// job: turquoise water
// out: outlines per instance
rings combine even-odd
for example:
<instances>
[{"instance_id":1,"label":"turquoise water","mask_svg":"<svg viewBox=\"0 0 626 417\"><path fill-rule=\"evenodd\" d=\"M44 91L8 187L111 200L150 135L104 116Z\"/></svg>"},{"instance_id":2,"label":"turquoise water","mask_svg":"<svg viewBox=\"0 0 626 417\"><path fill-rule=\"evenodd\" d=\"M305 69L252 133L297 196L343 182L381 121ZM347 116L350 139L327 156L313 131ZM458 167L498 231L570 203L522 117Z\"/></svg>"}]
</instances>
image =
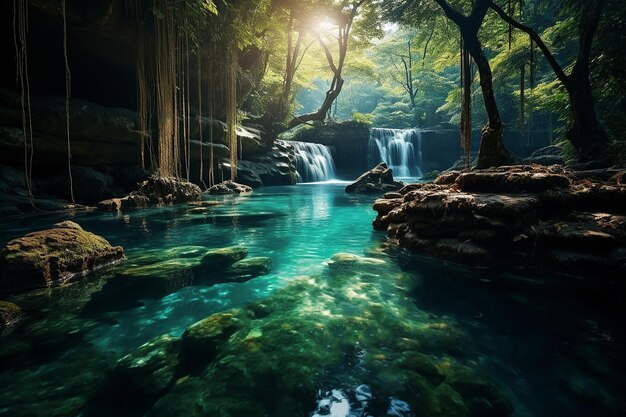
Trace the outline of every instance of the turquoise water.
<instances>
[{"instance_id":1,"label":"turquoise water","mask_svg":"<svg viewBox=\"0 0 626 417\"><path fill-rule=\"evenodd\" d=\"M123 213L80 213L73 216L41 215L3 223L0 243L67 218L125 248L128 260L124 264L96 274L66 288L37 291L8 299L22 305L29 315L15 331L0 338L0 385L12 387L0 394L0 415L70 415L95 407L110 369L118 359L155 337L167 334L178 337L192 324L214 313L269 299L268 305L279 305L271 316L250 323L249 338L229 341L228 349L251 380L267 373L262 357L245 362L250 336L262 334L277 359L275 380L292 387L290 376L304 368L321 370L306 375L310 396L284 391L286 402L302 402L297 415L329 415L323 405L330 400L337 414L350 407L351 415L466 415L445 407L453 401L440 381L422 369L408 373L404 360L409 342L446 377L473 415L481 415L475 399L496 401L485 394L468 394L457 380L461 368L475 381L479 375L512 404L515 416L554 416L623 415L624 369L623 295L580 293L559 277L520 276L513 271L471 270L413 256L387 244L385 235L371 228L373 196L346 195L340 182L257 189L251 196L209 198L222 204L201 208L184 205ZM189 245L216 248L236 245L248 248L249 257L270 257L270 273L239 283L207 284L204 276L169 281L165 290L145 280L134 283L120 275L126 267L152 251ZM173 389L157 403L151 414L168 415L217 415L191 413L184 402L200 392L230 404L257 395L258 386L247 393L240 381L223 380L220 386L236 385L242 393L230 392L231 397L218 397L211 385L222 362L207 367L199 380L179 378L182 394ZM329 272L328 260L339 252L371 257L372 263ZM277 325L303 332L318 326L326 332L290 344L282 341L283 332L274 333ZM280 415L285 406L270 406L265 393L255 400L261 415ZM155 400L131 412L123 405L124 415L143 415ZM356 400L370 391L386 403ZM488 415L506 415L494 407ZM33 391L44 399L32 402ZM235 411L225 415L251 415ZM100 415L92 410L81 415Z\"/></svg>"}]
</instances>

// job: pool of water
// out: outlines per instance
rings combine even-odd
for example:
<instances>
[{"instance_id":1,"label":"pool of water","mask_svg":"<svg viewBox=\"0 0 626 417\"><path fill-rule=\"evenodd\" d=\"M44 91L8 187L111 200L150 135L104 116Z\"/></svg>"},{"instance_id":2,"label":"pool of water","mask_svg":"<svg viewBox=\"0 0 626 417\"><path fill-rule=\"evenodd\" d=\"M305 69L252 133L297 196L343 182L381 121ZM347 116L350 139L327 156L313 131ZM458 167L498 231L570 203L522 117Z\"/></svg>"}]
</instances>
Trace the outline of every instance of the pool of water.
<instances>
[{"instance_id":1,"label":"pool of water","mask_svg":"<svg viewBox=\"0 0 626 417\"><path fill-rule=\"evenodd\" d=\"M59 378L80 373L80 369L92 369L93 385L106 379L104 371L119 359L155 337L167 334L178 337L191 325L211 314L265 300L299 297L298 305L285 307L276 321L304 328L311 326L339 329L310 339L317 343L311 352L342 350L342 360L328 357L316 366L325 374L316 382L321 390L304 404L305 415L365 415L447 415L440 381L424 385L433 388L432 398L443 398L436 406L415 409L421 400L407 398L414 394L401 379L406 348L397 345L437 329L446 331L446 344L429 344L434 337L426 336L419 347L441 371L456 363L483 375L512 404L514 416L554 416L623 415L624 370L623 295L581 294L568 290L564 280L562 290L536 288L519 291L497 284L514 271L471 270L413 256L387 244L385 234L371 230L373 196L345 194L343 182L260 188L250 196L209 198L222 204L201 208L183 205L122 213L88 213L30 216L3 222L0 237L1 243L34 230L47 228L67 218L125 248L128 264L151 251L189 245L216 248L235 245L247 247L250 257L268 257L271 261L270 273L244 282L197 286L190 281L155 294L148 283L139 288L112 285L122 282L116 272L125 265L98 273L64 289L47 289L10 297L30 314L20 327L0 339L0 382L13 386L0 395L0 415L62 415L69 410L82 410L95 393L72 388L72 384L88 384ZM384 262L387 269L365 268L339 281L326 263L336 253L351 253ZM365 333L346 337L343 330L358 318L368 317L374 307L379 310L380 323L373 319L362 325ZM386 405L363 405L363 392L380 386L385 391ZM52 391L36 409L23 404L42 383ZM273 322L260 321L264 324L250 330L250 336L273 327ZM465 391L462 398L475 416L481 408L467 399ZM297 295L292 284L302 276L315 277L313 281L302 280ZM266 406L257 415L280 415L273 407ZM186 394L176 394L171 401L181 407ZM206 413L191 414L182 407L175 415L217 415ZM200 382L189 381L179 379L199 391ZM278 368L292 369L299 365L281 363ZM127 415L142 415L148 408L136 410ZM294 352L285 350L284 361ZM345 345L351 345L350 354L345 353ZM282 343L273 350L287 349Z\"/></svg>"}]
</instances>

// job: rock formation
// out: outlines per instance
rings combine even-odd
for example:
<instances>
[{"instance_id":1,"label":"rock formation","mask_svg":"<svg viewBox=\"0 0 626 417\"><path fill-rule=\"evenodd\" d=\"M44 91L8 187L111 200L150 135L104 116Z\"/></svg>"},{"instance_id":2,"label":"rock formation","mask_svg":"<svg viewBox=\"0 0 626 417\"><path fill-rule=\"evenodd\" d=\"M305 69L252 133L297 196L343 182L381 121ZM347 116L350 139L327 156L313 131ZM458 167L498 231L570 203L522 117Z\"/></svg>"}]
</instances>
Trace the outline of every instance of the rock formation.
<instances>
[{"instance_id":1,"label":"rock formation","mask_svg":"<svg viewBox=\"0 0 626 417\"><path fill-rule=\"evenodd\" d=\"M400 190L400 195L389 195L375 202L374 209L379 213L373 224L375 229L384 231L400 245L416 252L473 265L486 265L498 262L516 265L545 267L570 274L591 276L604 280L610 280L623 275L626 269L626 186L578 179L575 172L567 171L559 166L545 167L533 165L496 168L469 172L449 172L440 176L432 183L411 184Z\"/></svg>"},{"instance_id":2,"label":"rock formation","mask_svg":"<svg viewBox=\"0 0 626 417\"><path fill-rule=\"evenodd\" d=\"M22 237L10 241L0 254L0 292L6 292L60 285L96 269L116 262L124 258L124 249L119 246L113 247L103 238L84 230L76 223L69 221L65 221L56 224L50 229L30 233Z\"/></svg>"}]
</instances>

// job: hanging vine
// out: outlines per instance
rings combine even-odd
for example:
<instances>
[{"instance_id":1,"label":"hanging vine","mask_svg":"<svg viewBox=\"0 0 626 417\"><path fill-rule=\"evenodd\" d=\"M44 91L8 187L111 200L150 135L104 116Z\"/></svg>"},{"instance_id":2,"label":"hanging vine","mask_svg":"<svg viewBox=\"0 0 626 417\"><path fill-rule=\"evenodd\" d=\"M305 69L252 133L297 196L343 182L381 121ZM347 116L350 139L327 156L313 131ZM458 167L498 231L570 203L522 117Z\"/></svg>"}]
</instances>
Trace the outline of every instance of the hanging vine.
<instances>
[{"instance_id":1,"label":"hanging vine","mask_svg":"<svg viewBox=\"0 0 626 417\"><path fill-rule=\"evenodd\" d=\"M461 131L461 146L463 153L463 160L465 167L469 166L470 160L472 139L471 118L472 96L471 92L472 84L472 74L470 56L461 39L461 70L462 100L461 123L460 129Z\"/></svg>"},{"instance_id":2,"label":"hanging vine","mask_svg":"<svg viewBox=\"0 0 626 417\"><path fill-rule=\"evenodd\" d=\"M155 16L154 23L155 53L155 73L156 106L158 126L158 159L159 175L166 177L178 176L179 157L178 136L177 100L176 81L176 42L174 22L174 10L168 5L166 0L154 0L155 10L159 11L162 16Z\"/></svg>"},{"instance_id":3,"label":"hanging vine","mask_svg":"<svg viewBox=\"0 0 626 417\"><path fill-rule=\"evenodd\" d=\"M237 47L234 42L230 42L227 48L227 64L225 85L226 87L224 103L225 107L227 130L230 153L230 179L234 181L237 177L237 166L238 148L236 128L237 120L237 69L238 71Z\"/></svg>"},{"instance_id":4,"label":"hanging vine","mask_svg":"<svg viewBox=\"0 0 626 417\"><path fill-rule=\"evenodd\" d=\"M66 98L65 102L66 120L67 148L67 159L70 193L72 203L75 203L73 184L73 178L71 168L71 158L72 156L71 151L70 128L70 108L71 86L71 74L68 57L67 36L67 28L66 9L65 0L61 0L61 4L63 23L63 46L64 52L65 74L65 86Z\"/></svg>"},{"instance_id":5,"label":"hanging vine","mask_svg":"<svg viewBox=\"0 0 626 417\"><path fill-rule=\"evenodd\" d=\"M34 149L30 93L30 85L28 77L28 64L27 43L28 21L28 0L13 0L13 26L14 44L16 56L16 80L19 84L20 88L20 96L22 116L22 124L24 143L24 160L25 182L30 202L34 208L32 188L32 176L33 154Z\"/></svg>"},{"instance_id":6,"label":"hanging vine","mask_svg":"<svg viewBox=\"0 0 626 417\"><path fill-rule=\"evenodd\" d=\"M157 165L155 158L152 142L151 115L152 115L152 102L150 82L152 66L148 64L145 30L143 21L142 2L138 0L135 5L137 44L136 67L137 91L137 122L138 140L139 160L141 168L146 170L146 162L145 151L147 147L149 155L150 168L154 169Z\"/></svg>"}]
</instances>

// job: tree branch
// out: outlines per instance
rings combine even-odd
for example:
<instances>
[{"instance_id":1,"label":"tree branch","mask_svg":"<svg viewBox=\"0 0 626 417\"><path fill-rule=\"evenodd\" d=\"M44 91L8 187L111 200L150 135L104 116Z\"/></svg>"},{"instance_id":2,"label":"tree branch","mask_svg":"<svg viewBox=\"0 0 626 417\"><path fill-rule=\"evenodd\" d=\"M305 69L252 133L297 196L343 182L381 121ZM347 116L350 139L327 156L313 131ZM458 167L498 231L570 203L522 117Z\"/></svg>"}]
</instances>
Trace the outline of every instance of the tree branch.
<instances>
[{"instance_id":1,"label":"tree branch","mask_svg":"<svg viewBox=\"0 0 626 417\"><path fill-rule=\"evenodd\" d=\"M324 51L330 67L333 73L336 75L339 73L338 68L335 66L333 58L331 53L329 49L325 43L321 38L318 33L314 33L314 34Z\"/></svg>"},{"instance_id":2,"label":"tree branch","mask_svg":"<svg viewBox=\"0 0 626 417\"><path fill-rule=\"evenodd\" d=\"M492 1L489 7L500 16L505 22L522 31L528 34L540 49L559 80L567 87L569 80L563 69L556 60L556 59L547 46L534 29L519 22L508 15L505 11Z\"/></svg>"}]
</instances>

